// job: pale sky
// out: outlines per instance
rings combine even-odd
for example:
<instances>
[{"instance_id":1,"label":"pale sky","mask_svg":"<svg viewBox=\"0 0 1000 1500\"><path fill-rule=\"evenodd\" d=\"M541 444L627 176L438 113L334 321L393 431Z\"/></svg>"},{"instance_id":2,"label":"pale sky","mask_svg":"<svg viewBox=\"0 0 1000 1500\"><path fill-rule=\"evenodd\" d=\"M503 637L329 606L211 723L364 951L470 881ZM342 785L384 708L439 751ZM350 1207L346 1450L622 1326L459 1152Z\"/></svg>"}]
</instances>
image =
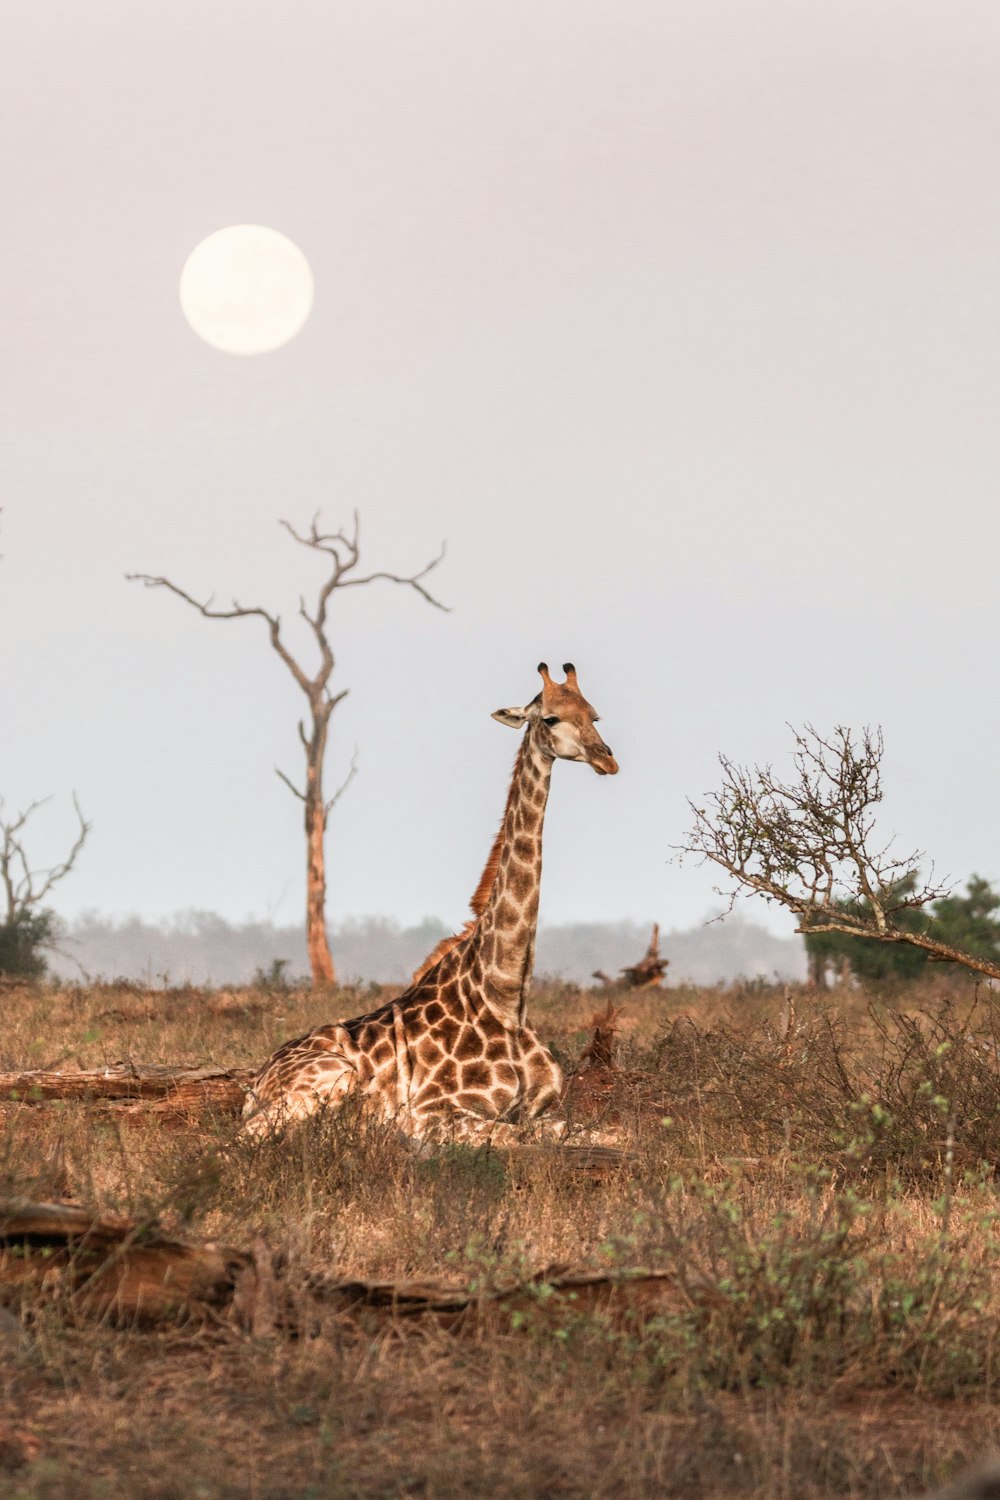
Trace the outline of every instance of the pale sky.
<instances>
[{"instance_id":1,"label":"pale sky","mask_svg":"<svg viewBox=\"0 0 1000 1500\"><path fill-rule=\"evenodd\" d=\"M14 805L53 792L34 844L41 858L64 843L74 788L95 829L57 908L160 917L191 906L293 921L303 901L301 812L272 769L298 773L298 694L255 621L209 624L173 598L124 583L125 571L164 572L195 593L262 604L290 618L321 574L276 525L361 513L367 564L406 572L449 544L435 581L448 616L389 586L347 595L335 605L336 687L351 688L332 725L331 780L358 750L359 774L330 827L330 913L461 919L498 821L517 740L488 715L536 693L535 663L573 660L622 768L614 780L558 765L547 824L541 920L649 918L684 927L711 907L711 874L667 863L689 820L685 800L717 785L716 755L783 761L791 722L884 726L887 829L934 854L939 874L1000 876L996 601L1000 312L1000 10L994 2L747 0L404 0L22 3L7 13L0 84L5 150L0 276L3 297L0 789ZM316 280L313 314L296 340L269 355L229 356L201 342L181 316L177 281L190 250L213 230L244 221L276 228L304 251Z\"/></svg>"}]
</instances>

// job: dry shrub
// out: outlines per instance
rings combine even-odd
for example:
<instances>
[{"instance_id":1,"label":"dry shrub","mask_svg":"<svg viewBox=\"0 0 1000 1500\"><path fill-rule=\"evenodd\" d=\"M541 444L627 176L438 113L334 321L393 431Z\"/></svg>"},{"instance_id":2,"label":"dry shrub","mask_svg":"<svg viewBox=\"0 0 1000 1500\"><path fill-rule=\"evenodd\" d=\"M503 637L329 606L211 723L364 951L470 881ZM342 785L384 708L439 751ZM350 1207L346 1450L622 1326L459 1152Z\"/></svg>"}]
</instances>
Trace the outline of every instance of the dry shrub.
<instances>
[{"instance_id":1,"label":"dry shrub","mask_svg":"<svg viewBox=\"0 0 1000 1500\"><path fill-rule=\"evenodd\" d=\"M660 1082L657 1096L684 1151L704 1161L708 1154L768 1157L779 1151L835 1165L842 1174L865 1175L887 1171L906 1179L940 1175L949 1146L954 1170L977 1170L1000 1161L1000 1073L992 1013L946 1000L920 1013L869 1006L862 1032L829 1008L816 1010L787 1033L769 1019L742 1026L731 1019L703 1029L687 1016L668 1023L651 1043L631 1046L627 1059L633 1071Z\"/></svg>"}]
</instances>

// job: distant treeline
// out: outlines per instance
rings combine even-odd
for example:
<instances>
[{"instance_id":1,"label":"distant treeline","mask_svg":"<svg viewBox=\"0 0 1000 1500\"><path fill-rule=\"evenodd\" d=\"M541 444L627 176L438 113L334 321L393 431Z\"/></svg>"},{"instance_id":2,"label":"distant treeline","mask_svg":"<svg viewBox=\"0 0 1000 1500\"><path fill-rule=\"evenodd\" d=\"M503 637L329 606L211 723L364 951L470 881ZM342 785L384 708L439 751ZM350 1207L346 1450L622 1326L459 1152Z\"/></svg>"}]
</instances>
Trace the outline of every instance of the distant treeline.
<instances>
[{"instance_id":1,"label":"distant treeline","mask_svg":"<svg viewBox=\"0 0 1000 1500\"><path fill-rule=\"evenodd\" d=\"M231 923L212 913L192 910L157 925L132 917L113 920L90 912L64 927L49 969L62 978L130 978L153 985L202 984L244 984L281 962L283 975L291 980L309 972L301 927L280 927L264 921ZM758 976L800 979L805 976L805 957L801 938L778 938L763 928L734 917L685 931L666 931L661 937L661 951L670 962L666 982L711 984ZM346 921L332 929L331 942L340 980L403 983L449 928L434 918L406 928L387 918L371 917ZM537 943L536 973L590 985L594 969L613 975L642 956L648 942L651 923L621 922L542 926Z\"/></svg>"}]
</instances>

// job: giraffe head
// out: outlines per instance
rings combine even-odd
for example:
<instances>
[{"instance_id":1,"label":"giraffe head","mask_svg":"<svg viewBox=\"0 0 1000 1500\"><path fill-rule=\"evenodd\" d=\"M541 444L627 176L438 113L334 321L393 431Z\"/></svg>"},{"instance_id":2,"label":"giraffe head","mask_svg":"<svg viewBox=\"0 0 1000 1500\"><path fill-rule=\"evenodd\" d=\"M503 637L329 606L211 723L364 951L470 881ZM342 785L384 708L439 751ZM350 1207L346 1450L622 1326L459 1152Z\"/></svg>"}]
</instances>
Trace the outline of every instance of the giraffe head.
<instances>
[{"instance_id":1,"label":"giraffe head","mask_svg":"<svg viewBox=\"0 0 1000 1500\"><path fill-rule=\"evenodd\" d=\"M491 716L500 723L517 728L527 724L542 752L554 758L588 763L600 775L617 774L618 764L596 728L598 715L580 692L575 667L570 663L564 663L565 683L554 683L544 662L537 667L544 683L541 692L525 707L500 708Z\"/></svg>"}]
</instances>

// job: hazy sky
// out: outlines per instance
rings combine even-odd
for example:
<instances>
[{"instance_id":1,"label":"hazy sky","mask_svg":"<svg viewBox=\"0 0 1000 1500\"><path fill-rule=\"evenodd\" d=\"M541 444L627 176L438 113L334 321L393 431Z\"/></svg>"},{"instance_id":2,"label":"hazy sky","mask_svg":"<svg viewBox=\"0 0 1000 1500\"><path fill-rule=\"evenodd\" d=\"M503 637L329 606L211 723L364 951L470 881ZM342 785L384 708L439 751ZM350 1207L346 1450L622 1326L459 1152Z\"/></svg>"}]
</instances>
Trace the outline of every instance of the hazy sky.
<instances>
[{"instance_id":1,"label":"hazy sky","mask_svg":"<svg viewBox=\"0 0 1000 1500\"><path fill-rule=\"evenodd\" d=\"M700 0L394 0L21 3L8 9L0 84L5 154L0 281L3 290L0 789L12 803L58 793L37 824L40 858L63 842L74 787L95 831L58 908L161 916L189 906L292 920L303 899L301 812L272 769L298 772L298 694L255 621L209 624L174 599L123 582L126 570L163 571L194 592L264 604L290 618L321 573L277 528L277 518L344 520L358 506L369 565L407 571L449 543L435 582L450 615L385 585L336 602L337 685L351 692L333 720L332 777L358 748L360 772L331 824L329 912L461 919L501 811L516 736L488 715L536 692L535 662L573 659L622 767L614 780L558 765L547 824L542 920L634 917L688 925L710 906L711 876L666 863L688 821L685 800L717 784L716 752L747 760L785 757L789 722L882 724L886 736L887 827L934 854L940 872L1000 877L996 601L1000 312L1000 11L995 2ZM241 358L211 350L184 323L176 291L184 258L207 233L240 221L273 226L303 249L315 276L315 310L300 337L276 353Z\"/></svg>"}]
</instances>

